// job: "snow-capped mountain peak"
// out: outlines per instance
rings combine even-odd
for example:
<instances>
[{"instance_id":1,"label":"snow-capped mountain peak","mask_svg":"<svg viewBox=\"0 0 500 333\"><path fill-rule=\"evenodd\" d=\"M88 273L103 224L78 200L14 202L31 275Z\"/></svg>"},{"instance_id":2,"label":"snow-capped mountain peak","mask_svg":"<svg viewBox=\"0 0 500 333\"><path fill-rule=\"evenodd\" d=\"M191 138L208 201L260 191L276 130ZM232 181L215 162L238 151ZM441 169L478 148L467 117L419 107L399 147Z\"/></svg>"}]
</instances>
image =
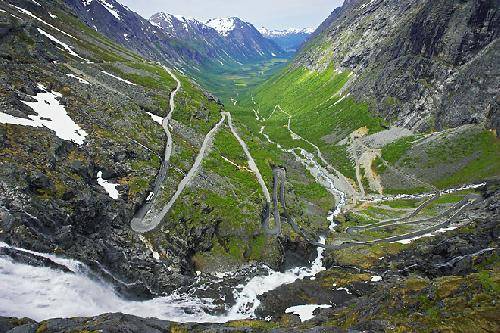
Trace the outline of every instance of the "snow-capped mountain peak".
<instances>
[{"instance_id":1,"label":"snow-capped mountain peak","mask_svg":"<svg viewBox=\"0 0 500 333\"><path fill-rule=\"evenodd\" d=\"M216 30L220 35L224 36L228 36L230 32L234 30L239 19L232 17L230 18L216 18L206 21L206 25Z\"/></svg>"},{"instance_id":2,"label":"snow-capped mountain peak","mask_svg":"<svg viewBox=\"0 0 500 333\"><path fill-rule=\"evenodd\" d=\"M175 15L167 13L161 12L154 15L149 19L152 24L161 28L168 28L175 29L176 25L177 26L181 24L184 30L189 30L189 27L196 26L200 26L204 24L197 20L193 18L180 15Z\"/></svg>"},{"instance_id":3,"label":"snow-capped mountain peak","mask_svg":"<svg viewBox=\"0 0 500 333\"><path fill-rule=\"evenodd\" d=\"M291 28L279 30L273 30L262 27L258 29L262 36L273 41L283 49L289 52L295 52L309 37L315 30L314 28Z\"/></svg>"}]
</instances>

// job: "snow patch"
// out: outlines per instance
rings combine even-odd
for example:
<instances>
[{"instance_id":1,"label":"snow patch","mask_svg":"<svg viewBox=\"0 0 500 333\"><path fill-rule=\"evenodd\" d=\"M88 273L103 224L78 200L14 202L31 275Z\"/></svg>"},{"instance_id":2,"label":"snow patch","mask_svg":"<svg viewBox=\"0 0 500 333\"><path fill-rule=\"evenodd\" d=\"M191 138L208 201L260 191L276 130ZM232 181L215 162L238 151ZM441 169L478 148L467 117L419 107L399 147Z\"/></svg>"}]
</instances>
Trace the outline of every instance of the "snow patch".
<instances>
[{"instance_id":1,"label":"snow patch","mask_svg":"<svg viewBox=\"0 0 500 333\"><path fill-rule=\"evenodd\" d=\"M83 59L78 54L74 52L70 46L63 42L58 39L52 35L39 28L37 28L38 32L57 44L63 47L70 55Z\"/></svg>"},{"instance_id":2,"label":"snow patch","mask_svg":"<svg viewBox=\"0 0 500 333\"><path fill-rule=\"evenodd\" d=\"M23 8L13 5L11 5L12 7L16 9L20 12L42 23L46 25L52 29L61 33L67 36L76 40L76 38L65 32L61 30L49 23L43 20L35 15L29 11Z\"/></svg>"},{"instance_id":3,"label":"snow patch","mask_svg":"<svg viewBox=\"0 0 500 333\"><path fill-rule=\"evenodd\" d=\"M96 1L102 5L110 14L116 18L116 19L121 21L121 18L117 9L110 3L105 0L83 0L83 3L85 7L89 6L93 1Z\"/></svg>"},{"instance_id":4,"label":"snow patch","mask_svg":"<svg viewBox=\"0 0 500 333\"><path fill-rule=\"evenodd\" d=\"M262 35L266 37L284 37L292 35L305 34L310 35L308 34L312 34L315 30L315 28L291 28L279 30L279 29L274 30L268 29L264 27L262 27L257 30L262 34L260 35Z\"/></svg>"},{"instance_id":5,"label":"snow patch","mask_svg":"<svg viewBox=\"0 0 500 333\"><path fill-rule=\"evenodd\" d=\"M193 18L180 15L174 15L167 13L162 12L154 16L149 20L152 24L160 28L167 28L171 29L175 32L175 25L181 24L184 30L189 31L189 26L194 26L202 29L207 27L203 23Z\"/></svg>"},{"instance_id":6,"label":"snow patch","mask_svg":"<svg viewBox=\"0 0 500 333\"><path fill-rule=\"evenodd\" d=\"M162 125L163 121L163 118L156 115L150 112L147 112L147 113L153 120L154 121L159 124Z\"/></svg>"},{"instance_id":7,"label":"snow patch","mask_svg":"<svg viewBox=\"0 0 500 333\"><path fill-rule=\"evenodd\" d=\"M231 272L216 272L215 275L217 277L220 279L222 279L226 277L227 276L231 275Z\"/></svg>"},{"instance_id":8,"label":"snow patch","mask_svg":"<svg viewBox=\"0 0 500 333\"><path fill-rule=\"evenodd\" d=\"M338 291L345 291L347 294L352 295L352 292L348 289L344 287L339 288L335 289Z\"/></svg>"},{"instance_id":9,"label":"snow patch","mask_svg":"<svg viewBox=\"0 0 500 333\"><path fill-rule=\"evenodd\" d=\"M90 85L90 83L88 81L73 74L65 74L69 77L73 78L77 80L81 83L86 85Z\"/></svg>"},{"instance_id":10,"label":"snow patch","mask_svg":"<svg viewBox=\"0 0 500 333\"><path fill-rule=\"evenodd\" d=\"M406 245L411 243L416 240L427 237L432 237L437 235L441 233L446 233L444 232L451 231L457 229L456 225L451 227L443 228L437 230L433 232L427 233L423 235L418 236L411 238L403 239L395 242L398 243Z\"/></svg>"},{"instance_id":11,"label":"snow patch","mask_svg":"<svg viewBox=\"0 0 500 333\"><path fill-rule=\"evenodd\" d=\"M212 19L206 22L206 25L214 29L221 35L225 37L227 37L228 36L230 32L234 30L236 26L235 18L218 18L216 19Z\"/></svg>"},{"instance_id":12,"label":"snow patch","mask_svg":"<svg viewBox=\"0 0 500 333\"><path fill-rule=\"evenodd\" d=\"M315 317L314 316L313 312L317 309L324 309L331 308L331 305L323 304L324 305L314 304L309 304L307 305L301 305L290 307L285 310L285 313L291 313L297 315L299 315L301 321L303 322L311 319Z\"/></svg>"},{"instance_id":13,"label":"snow patch","mask_svg":"<svg viewBox=\"0 0 500 333\"><path fill-rule=\"evenodd\" d=\"M9 124L14 124L35 127L46 127L54 132L61 139L74 142L81 146L84 142L85 138L88 134L69 117L64 106L56 99L62 96L56 92L46 92L44 86L40 85L38 88L45 91L34 96L35 102L20 101L36 111L37 115L28 115L28 119L15 117L6 113L0 112L0 123Z\"/></svg>"},{"instance_id":14,"label":"snow patch","mask_svg":"<svg viewBox=\"0 0 500 333\"><path fill-rule=\"evenodd\" d=\"M137 85L127 80L110 73L106 71L102 70L101 72L120 81L121 81L130 85Z\"/></svg>"},{"instance_id":15,"label":"snow patch","mask_svg":"<svg viewBox=\"0 0 500 333\"><path fill-rule=\"evenodd\" d=\"M371 282L377 282L382 281L382 277L380 276L372 276L371 278Z\"/></svg>"},{"instance_id":16,"label":"snow patch","mask_svg":"<svg viewBox=\"0 0 500 333\"><path fill-rule=\"evenodd\" d=\"M97 172L97 180L98 184L102 186L106 191L111 198L117 200L119 197L119 193L117 189L115 188L120 185L118 184L109 182L109 181L103 179L102 176L102 171Z\"/></svg>"}]
</instances>

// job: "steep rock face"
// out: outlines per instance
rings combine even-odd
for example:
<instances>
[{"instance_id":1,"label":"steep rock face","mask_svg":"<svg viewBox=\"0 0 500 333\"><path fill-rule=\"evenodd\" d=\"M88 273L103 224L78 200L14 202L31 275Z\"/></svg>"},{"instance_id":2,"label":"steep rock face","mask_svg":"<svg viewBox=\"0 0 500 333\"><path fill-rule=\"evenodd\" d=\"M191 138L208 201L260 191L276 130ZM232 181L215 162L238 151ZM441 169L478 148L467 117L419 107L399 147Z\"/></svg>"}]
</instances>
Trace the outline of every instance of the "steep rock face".
<instances>
[{"instance_id":1,"label":"steep rock face","mask_svg":"<svg viewBox=\"0 0 500 333\"><path fill-rule=\"evenodd\" d=\"M192 266L186 249L169 249L169 259L157 260L139 236L130 229L130 219L147 198L164 153L165 133L151 115L162 118L169 107L169 96L176 82L160 67L94 33L58 3L22 1L1 2L0 21L0 102L2 106L0 126L0 240L12 245L46 253L52 253L81 260L103 278L116 286L117 290L130 297L146 297L176 288L186 280ZM176 120L198 136L203 137L208 127L220 118L221 105L183 76L186 92L179 94L179 102L187 119L174 115ZM38 113L25 103L35 101L41 95L55 98L42 100L39 107L59 107L88 134L82 143L71 141L48 127L37 126L29 119ZM99 183L99 176L117 187L118 199L113 199ZM190 161L195 152L194 143L185 154ZM178 164L189 163L180 158Z\"/></svg>"},{"instance_id":2,"label":"steep rock face","mask_svg":"<svg viewBox=\"0 0 500 333\"><path fill-rule=\"evenodd\" d=\"M114 0L65 0L64 2L68 5L81 21L90 27L114 41L150 59L166 61L173 63L181 64L188 59L196 59L196 56L185 50L181 47L177 47L174 42L174 38L164 33L145 19Z\"/></svg>"},{"instance_id":3,"label":"steep rock face","mask_svg":"<svg viewBox=\"0 0 500 333\"><path fill-rule=\"evenodd\" d=\"M335 11L318 30L315 37L298 58L298 63L320 70L332 62L337 68L352 70L357 76L351 80L349 89L357 98L375 102L375 108L380 115L400 125L421 130L440 129L459 126L468 123L483 123L494 127L498 126L497 116L499 81L494 72L498 64L498 38L500 22L497 3L490 0L459 1L455 2L411 0L401 1L381 0L347 1L342 8Z\"/></svg>"},{"instance_id":4,"label":"steep rock face","mask_svg":"<svg viewBox=\"0 0 500 333\"><path fill-rule=\"evenodd\" d=\"M344 1L343 5L338 7L333 10L330 14L320 25L317 29L313 32L312 37L315 37L322 33L332 25L334 21L338 19L342 14L355 4L358 0L344 0Z\"/></svg>"},{"instance_id":5,"label":"steep rock face","mask_svg":"<svg viewBox=\"0 0 500 333\"><path fill-rule=\"evenodd\" d=\"M105 278L123 287L123 293L133 297L150 295L147 274L133 268L136 263L171 276L166 266L159 265L141 249L139 238L130 231L127 224L133 213L147 194L147 189L138 185L137 181L149 183L156 172L156 164L163 148L163 133L145 112L163 113L156 100L166 93L115 79L126 73L114 72L114 78L102 72L116 70L113 66L101 68L103 54L107 54L124 62L137 60L132 54L121 53L113 45L104 47L96 40L78 30L77 25L64 34L54 25L61 26L59 20L70 17L61 7L52 7L50 3L41 2L40 6L28 1L14 1L3 6L4 10L0 18L2 30L0 70L2 74L0 84L3 113L23 119L35 112L21 102L31 100L44 89L55 92L58 101L73 120L89 134L81 145L59 137L47 128L0 123L1 150L0 201L2 241L42 252L55 252L62 255L81 259ZM97 174L100 170L105 179L118 184L119 200L113 200L97 182ZM135 288L130 289L118 281L134 281ZM136 164L143 165L149 176L136 169ZM76 56L69 54L60 46L64 43ZM140 128L149 127L142 135ZM37 15L38 19L32 19L30 15ZM75 36L84 41L79 44Z\"/></svg>"}]
</instances>

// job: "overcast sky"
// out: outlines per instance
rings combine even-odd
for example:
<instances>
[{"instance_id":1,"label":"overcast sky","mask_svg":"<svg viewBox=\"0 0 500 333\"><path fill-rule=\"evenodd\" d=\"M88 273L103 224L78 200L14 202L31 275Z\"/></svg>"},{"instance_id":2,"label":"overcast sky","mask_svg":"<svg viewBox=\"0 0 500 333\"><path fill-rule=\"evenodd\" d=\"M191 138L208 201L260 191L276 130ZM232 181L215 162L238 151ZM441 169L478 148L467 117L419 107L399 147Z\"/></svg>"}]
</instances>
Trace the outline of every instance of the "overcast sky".
<instances>
[{"instance_id":1,"label":"overcast sky","mask_svg":"<svg viewBox=\"0 0 500 333\"><path fill-rule=\"evenodd\" d=\"M257 27L264 26L268 28L275 29L292 27L296 28L315 27L319 25L334 9L342 4L343 0L117 0L147 18L159 11L193 17L203 21L216 17L227 17L236 16L252 23Z\"/></svg>"}]
</instances>

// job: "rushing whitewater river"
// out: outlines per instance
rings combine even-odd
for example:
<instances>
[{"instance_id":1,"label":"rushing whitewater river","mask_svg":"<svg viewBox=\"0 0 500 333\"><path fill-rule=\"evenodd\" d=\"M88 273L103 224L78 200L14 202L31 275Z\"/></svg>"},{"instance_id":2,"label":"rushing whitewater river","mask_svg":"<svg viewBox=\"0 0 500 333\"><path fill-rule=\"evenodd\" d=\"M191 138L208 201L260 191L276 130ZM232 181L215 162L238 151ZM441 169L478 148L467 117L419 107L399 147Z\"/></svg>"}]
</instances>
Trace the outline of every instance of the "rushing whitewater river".
<instances>
[{"instance_id":1,"label":"rushing whitewater river","mask_svg":"<svg viewBox=\"0 0 500 333\"><path fill-rule=\"evenodd\" d=\"M56 256L18 249L48 258L70 269L75 274L44 267L36 267L13 262L9 257L0 256L0 294L0 316L28 317L37 320L59 317L92 316L112 312L120 312L145 317L152 317L179 322L199 322L218 323L255 317L255 311L260 303L258 296L286 284L292 283L297 280L312 277L325 269L323 265L323 248L318 247L316 258L309 267L297 267L283 272L275 271L266 267L267 274L254 277L236 288L235 295L236 303L222 316L207 315L207 311L214 307L212 299L203 299L174 293L174 294L145 301L127 301L118 296L112 286L89 276L89 269L82 263L75 260L56 257ZM333 216L340 212L340 206L346 202L341 201L334 212L330 212L329 220L333 228ZM321 244L325 244L325 236L318 239ZM4 243L0 243L0 247L11 247Z\"/></svg>"},{"instance_id":2,"label":"rushing whitewater river","mask_svg":"<svg viewBox=\"0 0 500 333\"><path fill-rule=\"evenodd\" d=\"M324 248L318 248L318 255L310 267L299 267L280 272L267 268L267 275L257 276L249 280L246 284L238 286L235 291L236 304L222 316L210 315L205 311L215 307L210 299L201 299L185 295L175 294L146 301L128 301L120 298L109 284L89 277L88 268L83 264L75 260L65 259L38 253L72 270L75 274L44 267L37 267L16 263L6 256L0 257L0 290L0 316L28 317L37 320L59 317L92 316L112 312L119 312L146 317L156 317L160 319L182 322L226 322L232 320L252 318L260 302L257 297L284 284L315 275L324 269L322 262ZM10 247L4 243L0 243L0 247ZM323 236L320 240L323 244L325 240Z\"/></svg>"},{"instance_id":3,"label":"rushing whitewater river","mask_svg":"<svg viewBox=\"0 0 500 333\"><path fill-rule=\"evenodd\" d=\"M118 296L111 285L89 277L88 268L82 263L75 260L61 258L51 255L19 249L27 252L46 257L72 270L74 274L45 267L37 267L16 263L7 257L0 257L0 285L5 286L0 289L0 316L28 317L37 320L59 317L92 316L112 312L119 312L146 317L156 317L160 319L182 322L199 322L220 323L233 320L253 318L260 303L258 296L286 284L292 283L297 280L312 277L325 269L323 265L323 248L318 247L317 256L310 267L298 267L281 272L266 267L267 274L255 277L235 289L236 304L221 316L210 315L205 311L215 307L212 300L196 298L185 295L175 294L146 301L127 301ZM325 244L325 236L318 239L321 244ZM4 243L0 243L0 247L11 247Z\"/></svg>"},{"instance_id":4,"label":"rushing whitewater river","mask_svg":"<svg viewBox=\"0 0 500 333\"><path fill-rule=\"evenodd\" d=\"M44 267L37 267L16 263L5 257L0 257L0 308L0 316L28 317L37 320L59 317L90 316L112 312L121 312L146 317L156 317L176 321L192 321L196 318L200 318L204 321L217 321L217 318L205 315L203 309L211 306L210 300L194 299L183 298L176 295L158 298L147 301L127 301L122 299L116 294L111 285L92 279L86 273L86 266L74 260L56 258L57 262L71 269L75 274L68 273ZM188 316L183 309L189 309L194 312ZM7 244L1 244L2 248Z\"/></svg>"}]
</instances>

